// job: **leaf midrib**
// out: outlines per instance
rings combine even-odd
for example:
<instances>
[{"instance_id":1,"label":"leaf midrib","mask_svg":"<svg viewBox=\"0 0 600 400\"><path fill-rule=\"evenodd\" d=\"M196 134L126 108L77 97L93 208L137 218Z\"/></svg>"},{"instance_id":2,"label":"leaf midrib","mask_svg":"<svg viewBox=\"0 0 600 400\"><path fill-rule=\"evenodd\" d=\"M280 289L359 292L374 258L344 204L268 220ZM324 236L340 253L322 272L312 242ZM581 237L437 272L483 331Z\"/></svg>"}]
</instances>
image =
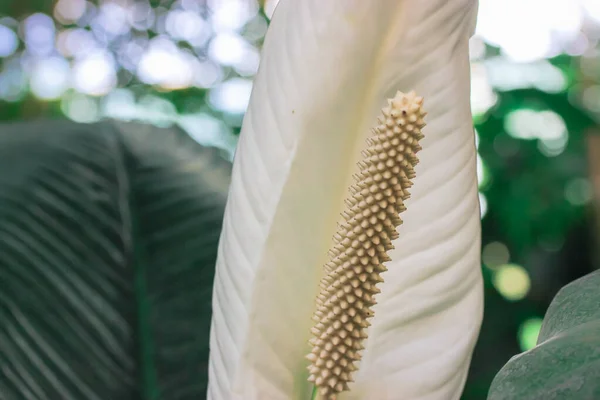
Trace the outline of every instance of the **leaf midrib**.
<instances>
[{"instance_id":1,"label":"leaf midrib","mask_svg":"<svg viewBox=\"0 0 600 400\"><path fill-rule=\"evenodd\" d=\"M150 306L148 302L148 293L146 272L147 258L143 246L138 243L139 234L139 220L136 210L136 199L132 187L132 180L129 173L129 169L135 162L134 158L128 153L120 131L117 126L117 130L111 130L116 149L116 160L115 166L119 200L119 208L123 223L122 237L124 246L124 250L128 266L133 272L133 289L136 314L133 340L135 349L137 345L137 357L138 378L141 385L141 397L145 400L156 400L160 398L160 393L157 381L154 353L154 345L150 327Z\"/></svg>"}]
</instances>

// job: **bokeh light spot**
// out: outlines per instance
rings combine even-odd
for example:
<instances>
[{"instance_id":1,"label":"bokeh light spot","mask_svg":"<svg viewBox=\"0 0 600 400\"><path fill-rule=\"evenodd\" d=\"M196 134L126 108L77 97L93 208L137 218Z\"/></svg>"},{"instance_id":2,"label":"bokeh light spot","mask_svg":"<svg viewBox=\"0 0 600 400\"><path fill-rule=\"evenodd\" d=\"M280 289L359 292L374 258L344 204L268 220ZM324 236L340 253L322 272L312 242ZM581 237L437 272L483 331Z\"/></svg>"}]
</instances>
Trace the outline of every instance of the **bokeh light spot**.
<instances>
[{"instance_id":1,"label":"bokeh light spot","mask_svg":"<svg viewBox=\"0 0 600 400\"><path fill-rule=\"evenodd\" d=\"M565 149L567 145L569 137L566 125L561 116L551 110L538 111L527 109L520 109L511 112L505 116L504 125L506 130L512 137L525 140L539 139L538 148L543 154L549 157L556 156L562 153Z\"/></svg>"},{"instance_id":2,"label":"bokeh light spot","mask_svg":"<svg viewBox=\"0 0 600 400\"><path fill-rule=\"evenodd\" d=\"M61 109L66 116L75 122L86 123L96 122L99 118L99 112L97 103L94 98L78 93L73 93L62 98L61 105Z\"/></svg>"},{"instance_id":3,"label":"bokeh light spot","mask_svg":"<svg viewBox=\"0 0 600 400\"><path fill-rule=\"evenodd\" d=\"M592 86L585 88L583 92L582 99L583 105L589 110L593 112L600 113L600 85L592 85Z\"/></svg>"},{"instance_id":4,"label":"bokeh light spot","mask_svg":"<svg viewBox=\"0 0 600 400\"><path fill-rule=\"evenodd\" d=\"M195 64L195 85L202 88L210 88L212 87L222 80L224 74L222 68L218 65L210 61L203 62Z\"/></svg>"},{"instance_id":5,"label":"bokeh light spot","mask_svg":"<svg viewBox=\"0 0 600 400\"><path fill-rule=\"evenodd\" d=\"M59 0L56 4L54 11L54 15L58 21L64 24L69 24L75 22L83 16L86 10L86 0Z\"/></svg>"},{"instance_id":6,"label":"bokeh light spot","mask_svg":"<svg viewBox=\"0 0 600 400\"><path fill-rule=\"evenodd\" d=\"M151 84L159 85L164 88L171 89L179 89L192 86L195 76L195 65L199 63L194 56L177 47L175 44L165 37L158 37L152 41L147 52L143 54L137 68L138 77L144 82Z\"/></svg>"},{"instance_id":7,"label":"bokeh light spot","mask_svg":"<svg viewBox=\"0 0 600 400\"><path fill-rule=\"evenodd\" d=\"M477 28L476 32L480 35L489 43L502 49L503 53L516 62L528 62L555 55L563 51L567 44L576 38L582 26L584 16L580 6L574 0L501 0L480 0Z\"/></svg>"},{"instance_id":8,"label":"bokeh light spot","mask_svg":"<svg viewBox=\"0 0 600 400\"><path fill-rule=\"evenodd\" d=\"M486 60L484 62L490 83L495 89L505 91L528 88L535 88L550 93L557 93L566 90L568 86L568 81L563 71L559 68L551 64L546 60L542 60L535 62L525 64L513 62L502 57L494 57Z\"/></svg>"},{"instance_id":9,"label":"bokeh light spot","mask_svg":"<svg viewBox=\"0 0 600 400\"><path fill-rule=\"evenodd\" d=\"M177 111L174 105L167 100L155 95L146 95L139 99L139 107L145 111L146 117L146 121L158 126L169 126L173 124L177 116Z\"/></svg>"},{"instance_id":10,"label":"bokeh light spot","mask_svg":"<svg viewBox=\"0 0 600 400\"><path fill-rule=\"evenodd\" d=\"M244 113L248 105L252 87L252 81L245 79L237 78L233 78L213 88L210 93L209 100L214 107L220 110L235 114L239 114Z\"/></svg>"},{"instance_id":11,"label":"bokeh light spot","mask_svg":"<svg viewBox=\"0 0 600 400\"><path fill-rule=\"evenodd\" d=\"M497 291L506 299L510 301L517 301L523 299L529 292L531 284L529 276L526 270L521 266L514 264L505 264L496 268L493 278L493 284Z\"/></svg>"},{"instance_id":12,"label":"bokeh light spot","mask_svg":"<svg viewBox=\"0 0 600 400\"><path fill-rule=\"evenodd\" d=\"M37 62L31 72L30 87L33 94L37 97L44 100L50 100L57 99L69 88L70 74L70 65L65 59L58 57L51 57L53 58L44 59Z\"/></svg>"},{"instance_id":13,"label":"bokeh light spot","mask_svg":"<svg viewBox=\"0 0 600 400\"><path fill-rule=\"evenodd\" d=\"M9 28L5 26L0 24L0 57L7 57L13 54L17 50L18 46L18 38L15 32Z\"/></svg>"},{"instance_id":14,"label":"bokeh light spot","mask_svg":"<svg viewBox=\"0 0 600 400\"><path fill-rule=\"evenodd\" d=\"M497 96L490 83L485 66L480 63L471 63L471 103L473 114L476 116L484 113L496 104L497 100Z\"/></svg>"},{"instance_id":15,"label":"bokeh light spot","mask_svg":"<svg viewBox=\"0 0 600 400\"><path fill-rule=\"evenodd\" d=\"M479 154L477 154L477 169L478 185L480 190L484 190L489 184L491 175L489 172L485 163Z\"/></svg>"},{"instance_id":16,"label":"bokeh light spot","mask_svg":"<svg viewBox=\"0 0 600 400\"><path fill-rule=\"evenodd\" d=\"M520 326L518 332L518 340L520 347L522 351L527 351L531 349L536 346L537 341L543 322L542 318L537 317L526 319Z\"/></svg>"},{"instance_id":17,"label":"bokeh light spot","mask_svg":"<svg viewBox=\"0 0 600 400\"><path fill-rule=\"evenodd\" d=\"M497 241L486 244L484 247L482 253L482 261L487 268L493 269L497 267L508 263L510 259L510 253L508 247L503 243Z\"/></svg>"},{"instance_id":18,"label":"bokeh light spot","mask_svg":"<svg viewBox=\"0 0 600 400\"><path fill-rule=\"evenodd\" d=\"M148 3L142 2L136 2L128 8L128 13L127 15L129 23L133 28L140 31L144 31L152 27L155 22L155 14L153 10Z\"/></svg>"},{"instance_id":19,"label":"bokeh light spot","mask_svg":"<svg viewBox=\"0 0 600 400\"><path fill-rule=\"evenodd\" d=\"M488 208L487 201L487 200L484 194L480 192L478 196L479 197L480 213L480 218L483 219L487 213Z\"/></svg>"},{"instance_id":20,"label":"bokeh light spot","mask_svg":"<svg viewBox=\"0 0 600 400\"><path fill-rule=\"evenodd\" d=\"M24 39L26 44L27 49L31 54L38 55L50 55L54 49L55 30L54 21L47 15L40 13L36 13L26 18L23 22Z\"/></svg>"},{"instance_id":21,"label":"bokeh light spot","mask_svg":"<svg viewBox=\"0 0 600 400\"><path fill-rule=\"evenodd\" d=\"M216 147L225 150L229 159L232 159L237 141L237 136L233 135L230 128L222 121L206 113L181 115L178 120L178 124L183 128L199 143L206 146Z\"/></svg>"},{"instance_id":22,"label":"bokeh light spot","mask_svg":"<svg viewBox=\"0 0 600 400\"><path fill-rule=\"evenodd\" d=\"M479 35L475 35L469 39L469 51L470 61L474 61L482 59L485 57L486 49L486 45L482 37L478 36Z\"/></svg>"},{"instance_id":23,"label":"bokeh light spot","mask_svg":"<svg viewBox=\"0 0 600 400\"><path fill-rule=\"evenodd\" d=\"M572 204L578 206L584 205L588 203L592 200L593 192L592 187L588 179L582 178L571 179L566 185L565 190L565 198Z\"/></svg>"},{"instance_id":24,"label":"bokeh light spot","mask_svg":"<svg viewBox=\"0 0 600 400\"><path fill-rule=\"evenodd\" d=\"M225 31L235 31L239 30L258 13L258 2L255 0L230 0L226 1L218 0L209 0L209 4L212 12L211 18L213 26L216 32Z\"/></svg>"},{"instance_id":25,"label":"bokeh light spot","mask_svg":"<svg viewBox=\"0 0 600 400\"><path fill-rule=\"evenodd\" d=\"M206 43L212 33L210 27L200 15L192 11L174 10L168 13L165 24L166 31L174 38L188 41L191 44L195 46L201 46Z\"/></svg>"},{"instance_id":26,"label":"bokeh light spot","mask_svg":"<svg viewBox=\"0 0 600 400\"><path fill-rule=\"evenodd\" d=\"M105 97L103 98L102 105L102 111L103 115L112 118L123 120L131 120L136 119L136 100L134 95L129 89L116 89L111 92Z\"/></svg>"},{"instance_id":27,"label":"bokeh light spot","mask_svg":"<svg viewBox=\"0 0 600 400\"><path fill-rule=\"evenodd\" d=\"M75 28L60 32L57 38L57 47L59 51L63 56L68 57L80 58L84 57L90 53L97 50L101 47L90 31L79 28Z\"/></svg>"},{"instance_id":28,"label":"bokeh light spot","mask_svg":"<svg viewBox=\"0 0 600 400\"><path fill-rule=\"evenodd\" d=\"M248 44L242 37L234 33L221 33L214 37L209 46L209 54L212 59L224 65L234 65L242 60Z\"/></svg>"},{"instance_id":29,"label":"bokeh light spot","mask_svg":"<svg viewBox=\"0 0 600 400\"><path fill-rule=\"evenodd\" d=\"M96 96L103 95L107 93L116 86L117 82L115 64L114 59L110 53L103 51L98 51L76 62L73 71L73 85L79 92Z\"/></svg>"},{"instance_id":30,"label":"bokeh light spot","mask_svg":"<svg viewBox=\"0 0 600 400\"><path fill-rule=\"evenodd\" d=\"M102 29L102 30L110 35L121 35L126 33L130 30L130 26L128 22L128 14L126 9L118 4L111 2L100 5L99 13L94 21L94 25Z\"/></svg>"}]
</instances>

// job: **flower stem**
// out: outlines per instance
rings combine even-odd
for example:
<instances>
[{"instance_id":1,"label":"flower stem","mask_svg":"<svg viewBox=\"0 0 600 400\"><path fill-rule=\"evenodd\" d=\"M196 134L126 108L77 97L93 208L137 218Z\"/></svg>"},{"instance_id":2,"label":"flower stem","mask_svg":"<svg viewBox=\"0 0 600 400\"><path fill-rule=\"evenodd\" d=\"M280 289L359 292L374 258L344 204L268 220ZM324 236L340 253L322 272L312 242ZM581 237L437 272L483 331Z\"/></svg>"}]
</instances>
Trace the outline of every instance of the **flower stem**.
<instances>
[{"instance_id":1,"label":"flower stem","mask_svg":"<svg viewBox=\"0 0 600 400\"><path fill-rule=\"evenodd\" d=\"M318 400L318 388L315 384L313 387L313 389L311 399L312 400Z\"/></svg>"}]
</instances>

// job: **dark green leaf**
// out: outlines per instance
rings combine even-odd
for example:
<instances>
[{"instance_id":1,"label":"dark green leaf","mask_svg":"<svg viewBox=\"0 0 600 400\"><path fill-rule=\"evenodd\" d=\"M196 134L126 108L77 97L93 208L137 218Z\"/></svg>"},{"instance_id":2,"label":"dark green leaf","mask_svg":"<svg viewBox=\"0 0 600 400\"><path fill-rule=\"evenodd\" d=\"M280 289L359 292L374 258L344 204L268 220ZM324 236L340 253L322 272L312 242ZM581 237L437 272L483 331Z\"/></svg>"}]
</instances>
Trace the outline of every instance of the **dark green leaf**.
<instances>
[{"instance_id":1,"label":"dark green leaf","mask_svg":"<svg viewBox=\"0 0 600 400\"><path fill-rule=\"evenodd\" d=\"M0 126L0 400L88 400L153 399L168 400L205 398L208 375L208 342L211 312L210 306L214 268L228 182L230 166L215 151L201 147L182 132L134 124L103 123L86 125L57 121Z\"/></svg>"},{"instance_id":2,"label":"dark green leaf","mask_svg":"<svg viewBox=\"0 0 600 400\"><path fill-rule=\"evenodd\" d=\"M522 400L536 399L551 400L593 400L600 399L600 271L596 271L564 287L557 295L549 307L535 348L512 358L495 377L487 400Z\"/></svg>"}]
</instances>

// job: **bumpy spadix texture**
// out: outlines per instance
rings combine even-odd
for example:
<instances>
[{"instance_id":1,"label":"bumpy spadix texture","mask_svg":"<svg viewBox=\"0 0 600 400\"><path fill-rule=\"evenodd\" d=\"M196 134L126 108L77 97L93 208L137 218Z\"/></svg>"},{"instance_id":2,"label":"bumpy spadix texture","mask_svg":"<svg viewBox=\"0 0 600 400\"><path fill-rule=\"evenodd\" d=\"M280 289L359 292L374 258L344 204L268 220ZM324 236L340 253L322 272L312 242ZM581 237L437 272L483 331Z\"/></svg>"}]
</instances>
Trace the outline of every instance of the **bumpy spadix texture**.
<instances>
[{"instance_id":1,"label":"bumpy spadix texture","mask_svg":"<svg viewBox=\"0 0 600 400\"><path fill-rule=\"evenodd\" d=\"M411 186L411 179L415 177L414 167L418 162L416 154L421 148L418 142L423 136L421 129L425 124L423 118L426 114L422 109L423 99L412 92L407 95L399 91L383 110L378 120L379 125L372 130L372 136L367 139L368 148L362 152L364 159L358 163L360 172L354 176L355 182L350 188L351 197L346 200L347 210L342 213L343 219L333 240L335 244L329 253L331 259L325 266L326 275L321 281L316 310L313 319L316 323L312 330L313 338L309 341L313 348L307 358L311 361L309 378L319 389L319 394L328 399L335 399L337 393L347 390L362 349L370 319L373 315L372 306L376 304L375 295L380 292L376 285L383 281L381 274L388 269L382 264L390 259L387 253L393 248L392 241L398 237L396 229L402 222L398 214L405 210L404 202L410 195L407 189Z\"/></svg>"}]
</instances>

